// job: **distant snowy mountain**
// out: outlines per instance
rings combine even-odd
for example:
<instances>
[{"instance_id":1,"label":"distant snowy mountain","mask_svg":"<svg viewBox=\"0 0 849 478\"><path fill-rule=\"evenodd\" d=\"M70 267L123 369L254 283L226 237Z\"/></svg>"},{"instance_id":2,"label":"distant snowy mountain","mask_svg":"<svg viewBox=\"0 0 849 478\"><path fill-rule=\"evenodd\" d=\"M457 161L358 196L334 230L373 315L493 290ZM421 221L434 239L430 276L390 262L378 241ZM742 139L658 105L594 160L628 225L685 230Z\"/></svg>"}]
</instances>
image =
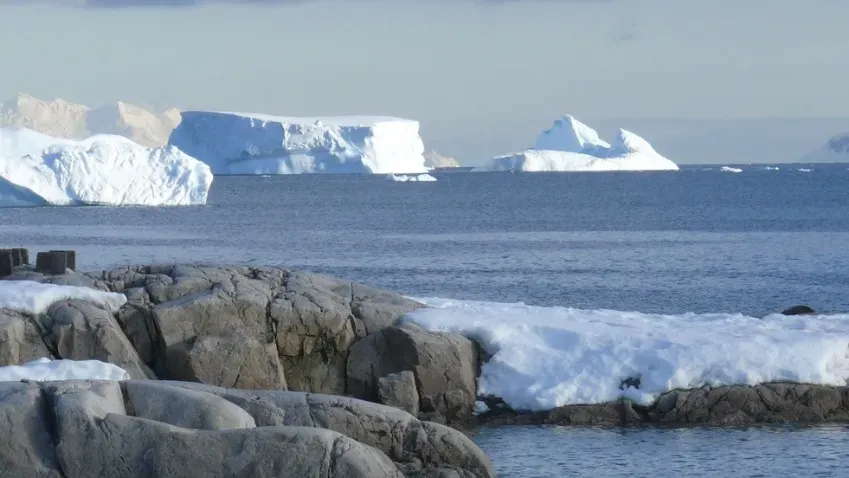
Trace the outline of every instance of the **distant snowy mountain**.
<instances>
[{"instance_id":1,"label":"distant snowy mountain","mask_svg":"<svg viewBox=\"0 0 849 478\"><path fill-rule=\"evenodd\" d=\"M456 159L444 156L433 150L424 153L425 166L429 168L448 168L459 167L460 165Z\"/></svg>"},{"instance_id":2,"label":"distant snowy mountain","mask_svg":"<svg viewBox=\"0 0 849 478\"><path fill-rule=\"evenodd\" d=\"M57 138L21 127L0 127L0 207L42 206L49 205L135 205L158 206L195 205L205 204L214 177L208 166L171 146L150 148L144 147L122 136L110 135L98 135L82 140Z\"/></svg>"},{"instance_id":3,"label":"distant snowy mountain","mask_svg":"<svg viewBox=\"0 0 849 478\"><path fill-rule=\"evenodd\" d=\"M419 174L427 172L423 155L424 147L419 134L419 123L413 120L391 117L358 116L310 117L282 117L259 114L200 111L183 111L180 125L172 132L169 143L209 165L215 174L309 174L313 173L408 174Z\"/></svg>"},{"instance_id":4,"label":"distant snowy mountain","mask_svg":"<svg viewBox=\"0 0 849 478\"><path fill-rule=\"evenodd\" d=\"M843 133L830 138L822 147L804 156L799 162L804 163L819 163L842 162L849 162L849 133Z\"/></svg>"},{"instance_id":5,"label":"distant snowy mountain","mask_svg":"<svg viewBox=\"0 0 849 478\"><path fill-rule=\"evenodd\" d=\"M62 99L44 100L20 92L16 97L0 104L0 127L9 126L22 127L57 138L72 139L84 139L92 135L105 134L113 134L126 137L143 146L152 147L165 145L171 132L180 121L179 110L170 110L157 114L140 107L120 101L116 103L93 109L87 106L70 102Z\"/></svg>"},{"instance_id":6,"label":"distant snowy mountain","mask_svg":"<svg viewBox=\"0 0 849 478\"><path fill-rule=\"evenodd\" d=\"M482 170L511 171L672 171L680 169L675 163L659 154L646 140L632 132L621 129L612 145L601 139L596 131L568 114L563 117L555 121L554 125L539 136L534 147L524 151L496 157Z\"/></svg>"}]
</instances>

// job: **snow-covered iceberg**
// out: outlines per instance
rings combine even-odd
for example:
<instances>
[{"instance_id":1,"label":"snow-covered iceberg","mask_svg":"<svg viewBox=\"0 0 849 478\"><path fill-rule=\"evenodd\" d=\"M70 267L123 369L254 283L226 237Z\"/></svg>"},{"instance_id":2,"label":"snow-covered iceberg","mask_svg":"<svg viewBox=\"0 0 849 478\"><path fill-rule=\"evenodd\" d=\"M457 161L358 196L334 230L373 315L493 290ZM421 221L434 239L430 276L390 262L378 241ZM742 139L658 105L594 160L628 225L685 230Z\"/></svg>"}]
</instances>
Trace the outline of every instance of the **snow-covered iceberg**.
<instances>
[{"instance_id":1,"label":"snow-covered iceberg","mask_svg":"<svg viewBox=\"0 0 849 478\"><path fill-rule=\"evenodd\" d=\"M822 147L806 155L797 162L801 163L821 163L844 162L849 162L849 133L843 133L830 138Z\"/></svg>"},{"instance_id":2,"label":"snow-covered iceberg","mask_svg":"<svg viewBox=\"0 0 849 478\"><path fill-rule=\"evenodd\" d=\"M435 177L429 174L409 175L400 175L390 174L385 177L388 181L399 182L434 182L438 180Z\"/></svg>"},{"instance_id":3,"label":"snow-covered iceberg","mask_svg":"<svg viewBox=\"0 0 849 478\"><path fill-rule=\"evenodd\" d=\"M679 169L675 163L659 154L645 139L627 130L621 129L612 145L601 139L596 131L568 114L555 121L554 125L540 135L533 148L520 152L495 157L483 170L507 171L568 171L572 172L589 171L675 171Z\"/></svg>"},{"instance_id":4,"label":"snow-covered iceberg","mask_svg":"<svg viewBox=\"0 0 849 478\"><path fill-rule=\"evenodd\" d=\"M726 313L665 315L609 310L586 310L558 307L539 307L517 304L416 298L430 307L410 312L401 320L415 323L429 330L461 334L478 341L491 357L483 366L478 383L478 394L498 396L515 409L544 410L566 405L600 403L626 398L645 404L651 403L660 394L676 388L696 388L706 385L753 385L773 381L784 381L844 386L849 378L849 314L810 316L787 316L776 314L761 318ZM625 386L624 381L639 378L639 387Z\"/></svg>"},{"instance_id":5,"label":"snow-covered iceberg","mask_svg":"<svg viewBox=\"0 0 849 478\"><path fill-rule=\"evenodd\" d=\"M349 116L302 118L239 113L183 111L181 123L171 134L168 142L209 165L215 174L293 174L316 173L413 174L425 173L424 145L419 135L419 122L391 117Z\"/></svg>"},{"instance_id":6,"label":"snow-covered iceberg","mask_svg":"<svg viewBox=\"0 0 849 478\"><path fill-rule=\"evenodd\" d=\"M59 205L129 205L162 206L205 204L214 177L209 167L173 146L146 148L124 137L113 135L97 135L80 141L53 137L24 128L0 128L0 207Z\"/></svg>"}]
</instances>

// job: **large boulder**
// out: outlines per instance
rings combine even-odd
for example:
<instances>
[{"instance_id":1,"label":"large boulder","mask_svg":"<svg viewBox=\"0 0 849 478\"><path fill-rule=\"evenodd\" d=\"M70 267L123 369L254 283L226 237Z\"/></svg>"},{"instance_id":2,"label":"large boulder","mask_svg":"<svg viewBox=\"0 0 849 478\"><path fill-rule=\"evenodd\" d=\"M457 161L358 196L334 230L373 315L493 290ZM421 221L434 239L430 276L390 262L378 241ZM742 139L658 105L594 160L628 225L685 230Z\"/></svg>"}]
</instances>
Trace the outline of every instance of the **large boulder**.
<instances>
[{"instance_id":1,"label":"large boulder","mask_svg":"<svg viewBox=\"0 0 849 478\"><path fill-rule=\"evenodd\" d=\"M472 413L476 395L476 381L478 365L478 353L474 343L462 336L456 334L429 332L413 324L407 323L400 326L388 327L357 342L351 348L347 364L348 394L371 401L378 401L380 397L380 379L391 374L407 371L412 372L419 401L419 411L430 419L450 422L466 420Z\"/></svg>"},{"instance_id":2,"label":"large boulder","mask_svg":"<svg viewBox=\"0 0 849 478\"><path fill-rule=\"evenodd\" d=\"M35 319L14 311L0 309L0 366L15 365L28 362L43 357L54 357L54 354L43 338L43 326Z\"/></svg>"},{"instance_id":3,"label":"large boulder","mask_svg":"<svg viewBox=\"0 0 849 478\"><path fill-rule=\"evenodd\" d=\"M110 311L93 303L76 300L71 300L53 304L45 317L41 318L41 322L49 332L50 343L57 356L64 359L79 360L93 359L115 364L127 371L133 379L155 378L150 369L146 366Z\"/></svg>"},{"instance_id":4,"label":"large boulder","mask_svg":"<svg viewBox=\"0 0 849 478\"><path fill-rule=\"evenodd\" d=\"M144 361L151 364L159 377L178 380L194 380L213 385L242 388L288 388L319 393L346 394L346 366L349 349L356 341L396 323L406 313L423 306L399 295L327 276L269 268L166 265L125 267L88 275L94 285L126 294L128 301L118 313L118 321Z\"/></svg>"},{"instance_id":5,"label":"large boulder","mask_svg":"<svg viewBox=\"0 0 849 478\"><path fill-rule=\"evenodd\" d=\"M22 382L0 383L0 436L6 437L0 445L0 458L4 474L19 477L106 476L190 476L363 477L446 476L494 477L490 462L464 434L440 425L419 421L408 414L392 408L348 398L294 392L227 389L194 383L137 381L64 381L39 384Z\"/></svg>"}]
</instances>

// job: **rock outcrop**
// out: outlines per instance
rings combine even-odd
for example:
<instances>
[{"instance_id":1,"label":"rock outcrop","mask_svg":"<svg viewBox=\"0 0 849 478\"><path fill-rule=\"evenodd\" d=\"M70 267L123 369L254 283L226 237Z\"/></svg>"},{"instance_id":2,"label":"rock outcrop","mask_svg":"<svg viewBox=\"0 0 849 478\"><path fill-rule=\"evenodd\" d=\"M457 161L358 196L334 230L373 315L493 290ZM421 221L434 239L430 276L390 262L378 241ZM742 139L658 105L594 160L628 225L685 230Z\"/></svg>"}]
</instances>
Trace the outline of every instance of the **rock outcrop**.
<instances>
[{"instance_id":1,"label":"rock outcrop","mask_svg":"<svg viewBox=\"0 0 849 478\"><path fill-rule=\"evenodd\" d=\"M490 461L464 434L441 425L420 421L399 410L353 399L293 392L233 390L190 383L147 381L65 381L61 382L0 382L0 462L3 476L28 477L113 477L186 476L235 477L271 476L280 477L366 477L441 476L494 477Z\"/></svg>"},{"instance_id":2,"label":"rock outcrop","mask_svg":"<svg viewBox=\"0 0 849 478\"><path fill-rule=\"evenodd\" d=\"M567 406L536 414L512 410L495 397L482 397L490 410L474 418L480 364L487 359L475 343L460 335L427 331L411 323L399 323L403 315L424 306L393 293L326 276L267 267L164 265L124 267L95 273L42 274L21 266L5 279L29 280L124 293L128 300L116 313L93 303L77 300L58 301L37 317L0 309L0 366L25 363L41 357L102 360L123 367L133 379L180 380L178 387L194 389L220 397L247 412L258 426L313 426L317 423L386 452L396 462L403 462L402 445L376 445L355 432L325 424L318 410L329 409L346 427L364 423L353 415L367 412L386 418L389 408L356 401L357 414L344 412L351 397L394 407L393 419L407 427L417 419L428 420L420 427L439 434L446 430L435 423L459 426L474 423L542 423L568 425L673 424L740 424L781 421L806 422L849 421L849 388L783 383L676 390L665 393L650 407L623 401L604 404ZM216 418L203 411L220 402L206 398L192 411L166 410L172 391L155 391L159 399L137 397L135 405L145 418L189 429L227 426L249 427L251 419L231 406ZM396 427L377 433L385 440L396 436ZM783 313L808 313L808 308L796 307ZM309 395L285 390L331 395Z\"/></svg>"},{"instance_id":3,"label":"rock outcrop","mask_svg":"<svg viewBox=\"0 0 849 478\"><path fill-rule=\"evenodd\" d=\"M127 267L95 273L43 276L28 270L19 270L5 279L27 279L66 285L76 285L125 294L128 300L115 318L93 305L72 301L55 305L45 317L26 318L16 314L3 313L0 323L18 321L16 338L20 339L27 323L40 330L50 331L43 344L55 358L94 358L115 363L127 369L134 378L151 377L151 369L157 378L193 381L226 387L298 390L319 393L346 394L346 369L349 350L354 342L396 323L403 314L422 306L399 295L338 279L277 268L264 268L171 265ZM30 357L19 353L9 363ZM64 339L71 333L77 333L76 340ZM26 342L24 349L40 346Z\"/></svg>"},{"instance_id":4,"label":"rock outcrop","mask_svg":"<svg viewBox=\"0 0 849 478\"><path fill-rule=\"evenodd\" d=\"M354 344L349 357L347 371L349 393L376 402L380 397L380 381L394 380L390 375L407 371L412 372L419 402L419 412L436 420L465 421L471 414L475 399L478 356L475 345L465 337L453 334L429 332L413 324L406 323L400 326L392 326L370 335ZM392 395L390 403L397 400L397 392L387 393L388 383L383 383L384 396Z\"/></svg>"},{"instance_id":5,"label":"rock outcrop","mask_svg":"<svg viewBox=\"0 0 849 478\"><path fill-rule=\"evenodd\" d=\"M44 316L30 317L13 311L0 311L0 365L20 364L40 357L75 359L96 359L122 366L132 378L188 381L229 388L273 390L291 390L349 396L392 405L432 421L443 423L461 423L470 419L476 393L477 350L473 343L460 335L428 332L412 324L397 325L401 316L423 306L402 296L331 277L275 268L170 265L126 267L94 273L68 273L52 276L19 267L7 280L30 280L123 293L128 301L115 315L97 305L76 300L55 303Z\"/></svg>"},{"instance_id":6,"label":"rock outcrop","mask_svg":"<svg viewBox=\"0 0 849 478\"><path fill-rule=\"evenodd\" d=\"M849 387L843 387L781 382L771 382L754 386L736 385L679 390L673 390L663 394L650 406L640 406L625 400L610 403L593 405L574 405L556 408L547 412L519 413L511 410L497 399L488 399L490 410L480 418L483 422L507 424L543 424L591 426L646 425L743 425L761 423L780 423L784 422L803 423L849 422Z\"/></svg>"}]
</instances>

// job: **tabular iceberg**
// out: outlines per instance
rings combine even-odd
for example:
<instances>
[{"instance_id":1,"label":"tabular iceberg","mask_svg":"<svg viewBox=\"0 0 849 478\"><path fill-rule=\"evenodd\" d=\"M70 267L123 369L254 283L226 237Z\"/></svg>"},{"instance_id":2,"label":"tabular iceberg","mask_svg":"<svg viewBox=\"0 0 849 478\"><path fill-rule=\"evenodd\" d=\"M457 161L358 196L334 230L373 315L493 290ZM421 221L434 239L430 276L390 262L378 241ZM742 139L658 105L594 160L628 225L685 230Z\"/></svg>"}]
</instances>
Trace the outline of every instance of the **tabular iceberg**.
<instances>
[{"instance_id":1,"label":"tabular iceberg","mask_svg":"<svg viewBox=\"0 0 849 478\"><path fill-rule=\"evenodd\" d=\"M674 171L679 169L675 163L659 154L646 140L629 131L621 129L612 145L601 139L596 131L568 114L561 119L557 120L552 127L541 134L533 148L521 152L495 157L488 166L481 169L500 171Z\"/></svg>"},{"instance_id":2,"label":"tabular iceberg","mask_svg":"<svg viewBox=\"0 0 849 478\"><path fill-rule=\"evenodd\" d=\"M146 148L124 137L111 135L96 135L81 141L55 138L23 128L0 128L0 207L59 205L129 205L162 206L205 204L213 179L212 173L209 167L172 146L157 148Z\"/></svg>"},{"instance_id":3,"label":"tabular iceberg","mask_svg":"<svg viewBox=\"0 0 849 478\"><path fill-rule=\"evenodd\" d=\"M419 122L391 117L350 116L299 118L240 113L184 111L179 125L172 133L168 142L209 165L215 174L290 174L319 173L417 174L426 172L423 143L419 135Z\"/></svg>"}]
</instances>

